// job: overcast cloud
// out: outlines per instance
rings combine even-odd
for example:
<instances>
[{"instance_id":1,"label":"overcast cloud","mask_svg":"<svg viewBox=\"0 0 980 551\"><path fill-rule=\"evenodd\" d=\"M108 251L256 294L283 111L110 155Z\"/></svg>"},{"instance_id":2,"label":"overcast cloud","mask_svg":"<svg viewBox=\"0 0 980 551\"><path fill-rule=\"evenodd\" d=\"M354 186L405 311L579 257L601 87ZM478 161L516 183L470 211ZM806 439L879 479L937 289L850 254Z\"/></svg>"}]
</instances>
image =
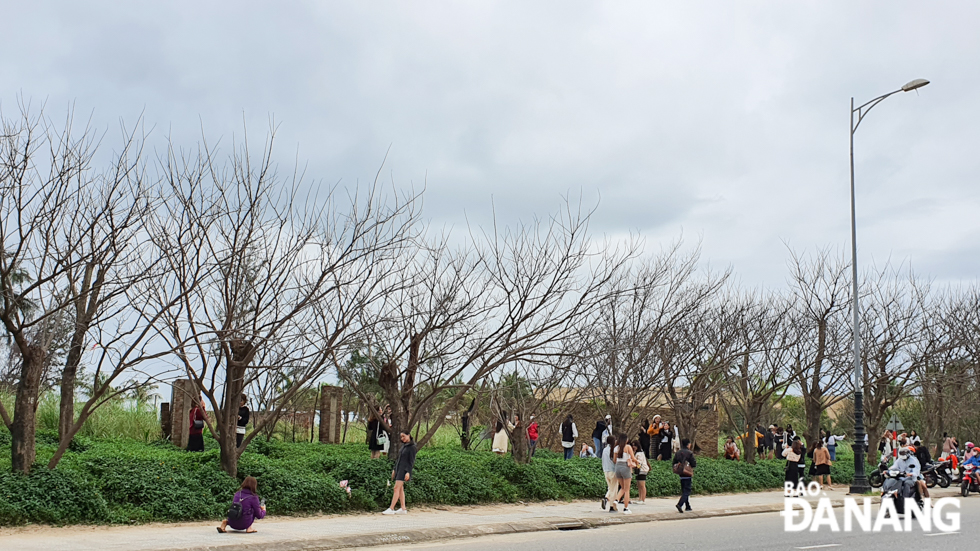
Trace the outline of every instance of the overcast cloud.
<instances>
[{"instance_id":1,"label":"overcast cloud","mask_svg":"<svg viewBox=\"0 0 980 551\"><path fill-rule=\"evenodd\" d=\"M119 117L133 123L141 113L160 141L169 133L190 145L203 127L210 139L241 136L243 114L251 132L265 132L270 115L280 122L278 158L289 164L299 153L311 180L350 185L371 180L390 146L385 174L400 186L426 185L426 213L436 223L457 224L487 216L491 199L507 219L549 213L569 191L600 203L594 230L612 236L638 230L653 249L683 232L688 241L703 240L704 258L714 266L732 266L744 283L782 286L786 279L787 242L795 249L849 246L847 106L853 94L858 104L919 77L933 81L927 88L887 99L868 116L855 138L861 261L910 260L917 271L941 281L974 281L980 270L980 193L978 189L980 109L980 6L961 2L419 2L3 2L1 15L0 102L10 116L20 95L45 104L55 118L72 102L100 127L116 130Z\"/></svg>"}]
</instances>

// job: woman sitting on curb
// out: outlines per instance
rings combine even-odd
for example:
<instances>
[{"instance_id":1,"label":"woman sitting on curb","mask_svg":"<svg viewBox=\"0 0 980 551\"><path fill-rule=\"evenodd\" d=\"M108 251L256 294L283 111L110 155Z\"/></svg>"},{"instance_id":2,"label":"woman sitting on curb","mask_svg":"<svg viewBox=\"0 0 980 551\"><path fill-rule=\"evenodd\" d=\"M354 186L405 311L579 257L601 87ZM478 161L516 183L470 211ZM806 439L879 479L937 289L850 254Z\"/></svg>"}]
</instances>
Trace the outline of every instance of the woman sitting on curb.
<instances>
[{"instance_id":1,"label":"woman sitting on curb","mask_svg":"<svg viewBox=\"0 0 980 551\"><path fill-rule=\"evenodd\" d=\"M241 504L240 515L236 518L229 518L223 521L217 529L218 533L225 533L228 528L235 530L243 530L247 533L254 533L258 532L252 526L254 520L264 518L267 509L261 503L257 494L257 481L253 476L248 476L244 480L239 491L234 495L233 504Z\"/></svg>"}]
</instances>

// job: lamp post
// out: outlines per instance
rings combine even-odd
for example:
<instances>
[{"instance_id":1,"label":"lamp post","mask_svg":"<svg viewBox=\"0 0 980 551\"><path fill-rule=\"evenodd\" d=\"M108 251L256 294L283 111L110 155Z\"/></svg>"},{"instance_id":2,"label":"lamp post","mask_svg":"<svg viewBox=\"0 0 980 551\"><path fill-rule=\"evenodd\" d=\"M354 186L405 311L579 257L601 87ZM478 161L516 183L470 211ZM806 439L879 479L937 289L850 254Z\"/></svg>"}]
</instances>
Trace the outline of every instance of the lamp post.
<instances>
[{"instance_id":1,"label":"lamp post","mask_svg":"<svg viewBox=\"0 0 980 551\"><path fill-rule=\"evenodd\" d=\"M854 169L854 135L862 120L872 108L888 97L897 93L915 90L929 84L929 80L917 79L907 83L899 89L875 98L855 108L853 96L851 100L850 123L850 178L852 269L853 321L854 404L855 422L854 449L855 475L849 492L853 494L862 494L872 491L865 472L865 457L863 411L863 377L860 353L860 334L857 255Z\"/></svg>"}]
</instances>

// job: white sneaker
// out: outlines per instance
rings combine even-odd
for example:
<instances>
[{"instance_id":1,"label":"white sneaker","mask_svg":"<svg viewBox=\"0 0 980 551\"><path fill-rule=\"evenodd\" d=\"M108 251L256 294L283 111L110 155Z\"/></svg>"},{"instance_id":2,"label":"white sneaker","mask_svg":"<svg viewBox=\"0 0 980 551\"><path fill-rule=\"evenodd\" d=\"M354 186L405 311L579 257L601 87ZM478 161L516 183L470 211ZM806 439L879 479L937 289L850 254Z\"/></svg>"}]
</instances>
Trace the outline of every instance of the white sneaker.
<instances>
[{"instance_id":1,"label":"white sneaker","mask_svg":"<svg viewBox=\"0 0 980 551\"><path fill-rule=\"evenodd\" d=\"M640 500L636 501L632 501L631 504L637 504L644 505L645 503L645 501L641 501Z\"/></svg>"},{"instance_id":2,"label":"white sneaker","mask_svg":"<svg viewBox=\"0 0 980 551\"><path fill-rule=\"evenodd\" d=\"M394 514L402 515L407 514L407 510L403 509L399 509L399 510L394 511Z\"/></svg>"},{"instance_id":3,"label":"white sneaker","mask_svg":"<svg viewBox=\"0 0 980 551\"><path fill-rule=\"evenodd\" d=\"M394 509L389 508L382 512L383 515L392 515L397 513L393 510Z\"/></svg>"},{"instance_id":4,"label":"white sneaker","mask_svg":"<svg viewBox=\"0 0 980 551\"><path fill-rule=\"evenodd\" d=\"M632 514L632 511L628 508L624 508L623 511L624 514Z\"/></svg>"},{"instance_id":5,"label":"white sneaker","mask_svg":"<svg viewBox=\"0 0 980 551\"><path fill-rule=\"evenodd\" d=\"M617 507L616 502L613 501L609 503L609 506L608 511L611 512L617 512L618 508Z\"/></svg>"}]
</instances>

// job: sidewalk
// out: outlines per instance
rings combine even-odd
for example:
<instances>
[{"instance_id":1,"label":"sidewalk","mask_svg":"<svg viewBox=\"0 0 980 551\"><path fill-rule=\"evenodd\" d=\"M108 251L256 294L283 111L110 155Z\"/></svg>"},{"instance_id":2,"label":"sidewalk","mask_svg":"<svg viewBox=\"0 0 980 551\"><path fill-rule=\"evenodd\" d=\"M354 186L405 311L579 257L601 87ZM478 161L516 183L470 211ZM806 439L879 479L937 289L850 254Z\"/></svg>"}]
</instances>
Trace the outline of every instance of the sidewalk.
<instances>
[{"instance_id":1,"label":"sidewalk","mask_svg":"<svg viewBox=\"0 0 980 551\"><path fill-rule=\"evenodd\" d=\"M31 551L70 549L74 551L148 551L171 550L194 551L239 550L269 550L284 551L360 547L484 535L562 529L590 528L616 524L780 511L783 506L783 496L779 490L755 493L691 496L694 512L679 514L674 508L677 498L648 499L645 505L633 505L633 515L603 512L596 501L555 502L457 507L409 507L409 514L388 516L369 513L304 517L270 518L256 522L257 534L220 534L214 529L218 522L204 522L134 526L17 527L0 529L0 549ZM846 494L846 487L826 493L836 503Z\"/></svg>"}]
</instances>

